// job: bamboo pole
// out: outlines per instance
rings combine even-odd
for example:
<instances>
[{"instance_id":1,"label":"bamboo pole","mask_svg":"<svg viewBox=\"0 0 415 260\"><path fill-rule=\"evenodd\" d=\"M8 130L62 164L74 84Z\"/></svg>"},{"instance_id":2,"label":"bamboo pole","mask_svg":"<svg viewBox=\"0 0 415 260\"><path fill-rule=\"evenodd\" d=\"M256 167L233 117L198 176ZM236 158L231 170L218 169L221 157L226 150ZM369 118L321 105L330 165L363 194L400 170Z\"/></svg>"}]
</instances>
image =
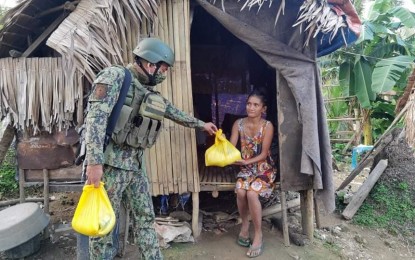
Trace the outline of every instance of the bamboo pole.
<instances>
[{"instance_id":1,"label":"bamboo pole","mask_svg":"<svg viewBox=\"0 0 415 260\"><path fill-rule=\"evenodd\" d=\"M184 97L183 103L184 105L183 109L192 116L192 108L193 102L191 95L192 90L189 78L190 70L188 55L187 55L190 51L188 28L189 27L188 20L187 15L188 17L188 4L187 0L183 0L180 2L179 15L179 24L181 24L180 36L181 44L180 62L182 63L181 71L182 77L183 93L187 93L187 95L183 95ZM196 139L192 139L191 132L195 130L188 128L184 128L184 135L186 154L186 183L183 185L186 191L190 190L192 191L196 190L193 186L187 185L188 180L192 180L195 178L194 163L195 163L193 151L193 145Z\"/></svg>"},{"instance_id":2,"label":"bamboo pole","mask_svg":"<svg viewBox=\"0 0 415 260\"><path fill-rule=\"evenodd\" d=\"M187 68L186 66L187 75L188 87L189 85L188 98L189 100L193 101L193 94L192 90L193 90L191 78L191 55L190 57L191 52L190 35L191 27L190 0L185 0L185 4L186 12L185 16L184 25L186 29L186 42L187 46L186 55ZM190 132L190 140L192 140L192 148L191 155L192 153L193 171L192 169L194 184L192 185L188 184L188 190L193 186L194 191L200 191L200 184L198 163L196 136L195 130L191 129ZM194 115L193 107L193 103L190 103L190 108Z\"/></svg>"},{"instance_id":3,"label":"bamboo pole","mask_svg":"<svg viewBox=\"0 0 415 260\"><path fill-rule=\"evenodd\" d=\"M172 16L174 17L173 22L173 43L176 56L175 68L174 72L176 83L175 87L173 88L174 92L174 101L177 107L184 111L184 102L183 95L187 89L184 88L182 80L183 74L182 65L183 67L182 52L182 48L181 41L184 37L183 33L182 35L184 25L180 23L181 19L183 18L183 14L180 9L180 2L183 2L183 0L177 1L172 1ZM180 153L179 162L180 160L180 173L182 177L182 183L180 193L187 191L187 185L183 185L183 182L186 182L187 178L186 165L186 149ZM184 150L186 147L185 138L184 131L185 131L184 127L179 125L177 129L178 129L179 144ZM190 179L192 184L194 182ZM186 180L183 179L186 178Z\"/></svg>"},{"instance_id":4,"label":"bamboo pole","mask_svg":"<svg viewBox=\"0 0 415 260\"><path fill-rule=\"evenodd\" d=\"M167 31L168 32L166 40L173 50L176 51L174 38L179 36L176 34L173 14L173 1L166 1L166 5L167 17L168 19L165 28L168 28ZM177 92L180 87L177 83L178 77L177 69L178 63L175 63L175 65L170 71L171 81L171 85L170 89L171 99L177 108L181 108L180 104L178 104L177 99ZM173 132L171 137L172 143L172 147L176 148L181 147L180 144L180 128L178 124L173 124L171 128ZM183 173L181 165L181 155L176 153L173 159L174 164L173 167L173 175L176 174L180 175L183 179ZM179 193L183 190L179 187ZM175 54L177 58L177 53L175 53Z\"/></svg>"}]
</instances>

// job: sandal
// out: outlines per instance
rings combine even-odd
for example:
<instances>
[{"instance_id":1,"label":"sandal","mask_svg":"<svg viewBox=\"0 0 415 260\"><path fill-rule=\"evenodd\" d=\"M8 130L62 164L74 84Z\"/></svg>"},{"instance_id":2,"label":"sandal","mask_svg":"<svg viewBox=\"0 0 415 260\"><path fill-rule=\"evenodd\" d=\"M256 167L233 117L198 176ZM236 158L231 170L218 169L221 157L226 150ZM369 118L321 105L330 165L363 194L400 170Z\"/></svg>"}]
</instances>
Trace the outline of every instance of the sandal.
<instances>
[{"instance_id":1,"label":"sandal","mask_svg":"<svg viewBox=\"0 0 415 260\"><path fill-rule=\"evenodd\" d=\"M250 247L251 243L251 239L249 237L247 238L241 237L243 236L238 236L237 240L237 244L243 247Z\"/></svg>"},{"instance_id":2,"label":"sandal","mask_svg":"<svg viewBox=\"0 0 415 260\"><path fill-rule=\"evenodd\" d=\"M252 245L250 246L248 251L246 255L250 258L254 258L260 256L263 252L263 243L260 244L260 245L256 247L252 247Z\"/></svg>"}]
</instances>

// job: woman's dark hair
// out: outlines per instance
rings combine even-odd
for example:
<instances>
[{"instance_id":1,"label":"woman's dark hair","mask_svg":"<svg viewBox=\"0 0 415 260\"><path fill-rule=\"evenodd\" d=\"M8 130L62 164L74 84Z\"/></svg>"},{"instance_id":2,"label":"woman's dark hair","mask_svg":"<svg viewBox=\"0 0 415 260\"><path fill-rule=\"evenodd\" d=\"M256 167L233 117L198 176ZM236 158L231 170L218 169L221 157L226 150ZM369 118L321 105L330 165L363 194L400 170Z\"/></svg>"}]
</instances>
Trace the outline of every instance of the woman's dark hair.
<instances>
[{"instance_id":1,"label":"woman's dark hair","mask_svg":"<svg viewBox=\"0 0 415 260\"><path fill-rule=\"evenodd\" d=\"M254 88L250 94L248 96L247 101L251 96L255 96L259 98L265 107L266 106L268 105L268 101L266 91L263 89L258 88Z\"/></svg>"}]
</instances>

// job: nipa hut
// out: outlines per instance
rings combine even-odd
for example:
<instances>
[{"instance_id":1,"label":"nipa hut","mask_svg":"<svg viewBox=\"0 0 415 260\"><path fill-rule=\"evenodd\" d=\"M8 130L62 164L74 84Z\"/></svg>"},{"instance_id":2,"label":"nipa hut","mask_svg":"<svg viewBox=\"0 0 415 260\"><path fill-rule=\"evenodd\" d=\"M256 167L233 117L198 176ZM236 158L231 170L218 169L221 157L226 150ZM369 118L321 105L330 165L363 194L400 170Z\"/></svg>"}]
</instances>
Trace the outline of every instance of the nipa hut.
<instances>
[{"instance_id":1,"label":"nipa hut","mask_svg":"<svg viewBox=\"0 0 415 260\"><path fill-rule=\"evenodd\" d=\"M313 201L321 201L329 212L334 209L334 190L332 182L331 151L320 87L320 73L316 60L318 55L324 55L356 39L360 29L360 22L349 0L232 1L182 0L113 1L79 0L26 0L8 12L4 20L4 27L0 32L0 88L1 92L0 111L2 118L8 117L11 128L16 131L21 197L24 201L23 185L28 182L43 181L48 190L58 189L69 190L79 186L66 184L80 180L80 169L74 166L74 146L78 139L76 128L82 123L85 100L95 74L101 69L112 64L126 64L132 60L132 50L142 37L155 36L168 43L175 51L176 61L167 79L158 89L179 108L206 121L213 121L227 132L235 119L244 115L245 96L255 87L267 88L271 102L267 116L274 124L276 131L273 150L279 165L281 191L300 191L304 232L312 238L313 220ZM203 155L211 140L203 134L165 120L163 132L154 147L146 151L146 165L154 196L175 193L192 192L193 208L193 228L197 236L199 191L210 191L214 194L222 190L233 190L235 171L233 167L209 168L204 167Z\"/></svg>"}]
</instances>

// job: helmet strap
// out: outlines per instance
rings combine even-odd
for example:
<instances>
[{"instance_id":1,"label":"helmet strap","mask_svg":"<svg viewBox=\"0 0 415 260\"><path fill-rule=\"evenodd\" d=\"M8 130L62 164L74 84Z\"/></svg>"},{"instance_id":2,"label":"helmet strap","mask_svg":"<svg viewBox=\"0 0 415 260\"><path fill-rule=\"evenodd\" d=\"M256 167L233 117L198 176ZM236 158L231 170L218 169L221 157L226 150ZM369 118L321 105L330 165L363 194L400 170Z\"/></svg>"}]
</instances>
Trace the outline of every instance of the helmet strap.
<instances>
[{"instance_id":1,"label":"helmet strap","mask_svg":"<svg viewBox=\"0 0 415 260\"><path fill-rule=\"evenodd\" d=\"M156 81L156 76L161 66L161 64L157 63L156 66L156 68L153 74L151 75L144 67L142 63L139 59L136 59L136 61L141 69L142 69L144 73L145 73L149 80L148 85L153 86L155 86L157 84Z\"/></svg>"}]
</instances>

